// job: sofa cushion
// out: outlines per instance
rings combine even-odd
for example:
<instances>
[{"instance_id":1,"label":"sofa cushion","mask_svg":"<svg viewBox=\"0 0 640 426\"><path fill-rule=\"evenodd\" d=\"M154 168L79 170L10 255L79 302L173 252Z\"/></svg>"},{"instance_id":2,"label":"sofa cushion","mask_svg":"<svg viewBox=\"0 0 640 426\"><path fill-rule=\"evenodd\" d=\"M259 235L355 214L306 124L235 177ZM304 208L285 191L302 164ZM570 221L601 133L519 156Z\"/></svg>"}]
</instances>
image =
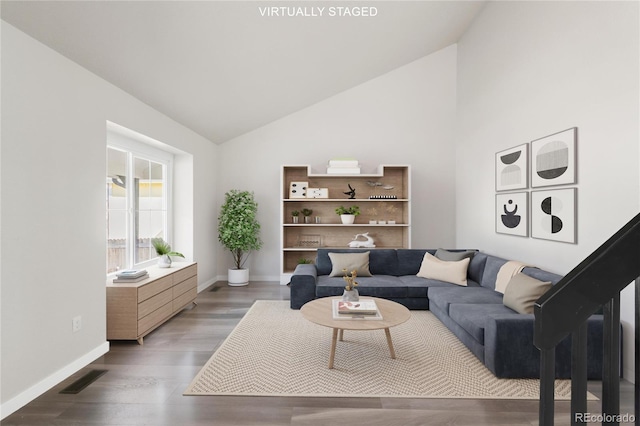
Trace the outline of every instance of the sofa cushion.
<instances>
[{"instance_id":1,"label":"sofa cushion","mask_svg":"<svg viewBox=\"0 0 640 426\"><path fill-rule=\"evenodd\" d=\"M447 250L440 248L438 248L435 253L435 257L441 260L446 261L459 261L467 258L472 259L476 252L475 250Z\"/></svg>"},{"instance_id":2,"label":"sofa cushion","mask_svg":"<svg viewBox=\"0 0 640 426\"><path fill-rule=\"evenodd\" d=\"M358 277L364 277L371 276L369 268L369 257L370 251L354 253L327 253L332 263L332 269L329 275L331 277L338 277L336 276L344 277L345 271L350 274L355 270Z\"/></svg>"},{"instance_id":3,"label":"sofa cushion","mask_svg":"<svg viewBox=\"0 0 640 426\"><path fill-rule=\"evenodd\" d=\"M449 314L452 320L454 321L475 339L479 344L484 345L485 327L486 319L493 314L509 314L518 315L508 308L501 304L464 304L452 303L449 307Z\"/></svg>"},{"instance_id":4,"label":"sofa cushion","mask_svg":"<svg viewBox=\"0 0 640 426\"><path fill-rule=\"evenodd\" d=\"M407 286L402 284L398 277L386 275L374 275L376 276L358 278L358 285L356 288L361 296L365 296L385 298L404 298L408 297L407 290ZM316 293L316 297L325 297L343 295L345 281L339 277L330 277L326 275L317 276Z\"/></svg>"},{"instance_id":5,"label":"sofa cushion","mask_svg":"<svg viewBox=\"0 0 640 426\"><path fill-rule=\"evenodd\" d=\"M523 273L518 273L511 278L504 292L503 301L504 305L521 314L533 314L535 301L553 286L550 281L541 281L531 277Z\"/></svg>"},{"instance_id":6,"label":"sofa cushion","mask_svg":"<svg viewBox=\"0 0 640 426\"><path fill-rule=\"evenodd\" d=\"M435 254L435 250L429 249L397 249L397 256L398 264L397 271L397 275L402 276L411 275L415 276L419 272L425 253Z\"/></svg>"},{"instance_id":7,"label":"sofa cushion","mask_svg":"<svg viewBox=\"0 0 640 426\"><path fill-rule=\"evenodd\" d=\"M493 256L488 255L486 260L484 270L480 282L481 286L494 290L495 290L495 284L498 273L500 269L508 260Z\"/></svg>"},{"instance_id":8,"label":"sofa cushion","mask_svg":"<svg viewBox=\"0 0 640 426\"><path fill-rule=\"evenodd\" d=\"M497 304L502 305L502 294L496 292L481 286L477 287L463 287L451 285L447 287L433 287L429 288L428 295L431 304L435 305L444 313L449 314L449 307L451 303L464 304Z\"/></svg>"},{"instance_id":9,"label":"sofa cushion","mask_svg":"<svg viewBox=\"0 0 640 426\"><path fill-rule=\"evenodd\" d=\"M468 267L468 280L470 279L478 283L481 282L485 267L487 258L488 256L484 253L480 252L476 252L476 254L472 257Z\"/></svg>"},{"instance_id":10,"label":"sofa cushion","mask_svg":"<svg viewBox=\"0 0 640 426\"><path fill-rule=\"evenodd\" d=\"M443 281L423 278L415 275L406 275L398 277L398 278L407 289L408 297L416 298L419 297L427 297L428 289L431 287L448 287L452 285L451 283L447 283Z\"/></svg>"},{"instance_id":11,"label":"sofa cushion","mask_svg":"<svg viewBox=\"0 0 640 426\"><path fill-rule=\"evenodd\" d=\"M448 282L462 286L466 286L467 282L467 270L470 259L466 258L459 261L445 261L437 258L429 253L425 253L420 269L417 276L430 279L434 279Z\"/></svg>"},{"instance_id":12,"label":"sofa cushion","mask_svg":"<svg viewBox=\"0 0 640 426\"><path fill-rule=\"evenodd\" d=\"M372 275L396 275L397 267L397 258L395 249L377 249L373 250L361 249L333 249L319 248L317 251L316 262L317 272L318 276L323 275L329 275L332 270L332 265L331 260L328 255L330 253L356 253L370 251L369 260L369 270Z\"/></svg>"}]
</instances>

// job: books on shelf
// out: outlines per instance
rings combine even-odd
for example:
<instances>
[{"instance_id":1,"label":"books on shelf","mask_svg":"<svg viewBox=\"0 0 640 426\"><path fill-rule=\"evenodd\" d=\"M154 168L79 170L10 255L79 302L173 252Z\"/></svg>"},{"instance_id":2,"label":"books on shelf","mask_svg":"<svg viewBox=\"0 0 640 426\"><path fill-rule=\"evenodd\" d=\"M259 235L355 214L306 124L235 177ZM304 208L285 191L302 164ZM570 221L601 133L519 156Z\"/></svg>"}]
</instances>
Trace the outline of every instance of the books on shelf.
<instances>
[{"instance_id":1,"label":"books on shelf","mask_svg":"<svg viewBox=\"0 0 640 426\"><path fill-rule=\"evenodd\" d=\"M335 159L329 160L329 167L359 167L359 165L358 160L354 159L344 158L340 159Z\"/></svg>"},{"instance_id":2,"label":"books on shelf","mask_svg":"<svg viewBox=\"0 0 640 426\"><path fill-rule=\"evenodd\" d=\"M381 320L382 316L374 300L370 299L361 299L357 302L348 302L337 299L333 299L333 319L342 319L349 320L358 319Z\"/></svg>"},{"instance_id":3,"label":"books on shelf","mask_svg":"<svg viewBox=\"0 0 640 426\"><path fill-rule=\"evenodd\" d=\"M327 170L327 174L360 174L360 166L357 160L344 158L346 159L335 159L329 160Z\"/></svg>"},{"instance_id":4,"label":"books on shelf","mask_svg":"<svg viewBox=\"0 0 640 426\"><path fill-rule=\"evenodd\" d=\"M115 277L113 281L115 283L133 283L141 281L149 277L148 271L143 269L141 270L125 270L117 272Z\"/></svg>"},{"instance_id":5,"label":"books on shelf","mask_svg":"<svg viewBox=\"0 0 640 426\"><path fill-rule=\"evenodd\" d=\"M360 174L360 167L328 167L327 170L327 174Z\"/></svg>"}]
</instances>

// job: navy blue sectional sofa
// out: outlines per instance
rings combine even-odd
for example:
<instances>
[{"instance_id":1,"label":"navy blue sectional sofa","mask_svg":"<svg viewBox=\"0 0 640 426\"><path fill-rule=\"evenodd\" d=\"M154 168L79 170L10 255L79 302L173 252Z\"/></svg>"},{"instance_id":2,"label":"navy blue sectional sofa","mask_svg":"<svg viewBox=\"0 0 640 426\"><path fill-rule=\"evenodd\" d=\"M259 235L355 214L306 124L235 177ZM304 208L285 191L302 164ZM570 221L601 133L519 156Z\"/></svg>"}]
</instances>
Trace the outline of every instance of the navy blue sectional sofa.
<instances>
[{"instance_id":1,"label":"navy blue sectional sofa","mask_svg":"<svg viewBox=\"0 0 640 426\"><path fill-rule=\"evenodd\" d=\"M503 378L539 378L540 351L533 345L534 314L521 314L504 305L502 293L495 291L495 284L498 271L508 260L480 252L476 253L470 260L467 271L467 286L461 286L442 281L416 276L421 266L425 253L435 254L436 250L418 249L372 249L369 256L370 277L358 276L358 290L361 296L379 297L399 302L411 310L428 309L475 354L496 377ZM345 283L342 277L328 277L333 267L328 253L349 253L369 251L365 249L318 249L316 264L304 264L298 265L291 279L291 309L298 309L307 302L320 297L337 296L343 293ZM588 321L588 379L602 379L602 356L603 320L602 315L595 315ZM570 378L571 341L569 336L556 349L556 378ZM524 267L523 273L538 280L556 284L561 276L534 267Z\"/></svg>"}]
</instances>

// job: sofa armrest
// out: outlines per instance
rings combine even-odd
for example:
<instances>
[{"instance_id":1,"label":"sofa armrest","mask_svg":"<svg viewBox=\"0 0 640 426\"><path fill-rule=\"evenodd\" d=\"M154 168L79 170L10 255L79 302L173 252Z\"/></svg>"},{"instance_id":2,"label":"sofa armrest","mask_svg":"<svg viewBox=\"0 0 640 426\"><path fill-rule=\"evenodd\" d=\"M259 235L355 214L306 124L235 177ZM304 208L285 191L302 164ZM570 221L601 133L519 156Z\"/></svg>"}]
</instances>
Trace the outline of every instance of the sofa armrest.
<instances>
[{"instance_id":1,"label":"sofa armrest","mask_svg":"<svg viewBox=\"0 0 640 426\"><path fill-rule=\"evenodd\" d=\"M290 301L290 305L291 309L299 309L306 303L316 298L317 267L312 264L299 264L294 271L290 283L290 290L291 294Z\"/></svg>"},{"instance_id":2,"label":"sofa armrest","mask_svg":"<svg viewBox=\"0 0 640 426\"><path fill-rule=\"evenodd\" d=\"M524 377L539 378L540 366L540 350L533 345L534 323L534 315L495 315L488 317L485 326L485 365L499 378ZM595 315L588 319L587 341L588 351L588 370L587 374L589 379L601 379L602 371L602 328L603 324L601 315ZM571 378L571 336L568 336L556 346L556 378Z\"/></svg>"},{"instance_id":3,"label":"sofa armrest","mask_svg":"<svg viewBox=\"0 0 640 426\"><path fill-rule=\"evenodd\" d=\"M485 325L485 364L498 378L525 377L535 378L539 376L539 350L533 345L534 325L534 316L530 314L519 314L515 315L494 315L487 317Z\"/></svg>"}]
</instances>

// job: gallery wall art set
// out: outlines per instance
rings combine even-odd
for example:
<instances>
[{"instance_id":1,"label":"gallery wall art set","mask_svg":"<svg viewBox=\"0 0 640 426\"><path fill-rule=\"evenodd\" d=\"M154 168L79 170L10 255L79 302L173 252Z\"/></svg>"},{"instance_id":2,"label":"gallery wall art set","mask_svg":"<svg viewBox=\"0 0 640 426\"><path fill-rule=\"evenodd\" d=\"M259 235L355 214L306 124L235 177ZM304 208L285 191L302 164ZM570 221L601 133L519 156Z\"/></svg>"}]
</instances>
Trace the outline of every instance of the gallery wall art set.
<instances>
[{"instance_id":1,"label":"gallery wall art set","mask_svg":"<svg viewBox=\"0 0 640 426\"><path fill-rule=\"evenodd\" d=\"M576 154L577 142L577 128L574 127L539 139L498 152L495 157L496 197L496 232L512 235L535 238L572 243L576 243L577 225L577 188L571 187L534 190L538 188L576 184L577 180ZM530 185L533 190L527 191ZM519 192L508 191L526 190Z\"/></svg>"}]
</instances>

